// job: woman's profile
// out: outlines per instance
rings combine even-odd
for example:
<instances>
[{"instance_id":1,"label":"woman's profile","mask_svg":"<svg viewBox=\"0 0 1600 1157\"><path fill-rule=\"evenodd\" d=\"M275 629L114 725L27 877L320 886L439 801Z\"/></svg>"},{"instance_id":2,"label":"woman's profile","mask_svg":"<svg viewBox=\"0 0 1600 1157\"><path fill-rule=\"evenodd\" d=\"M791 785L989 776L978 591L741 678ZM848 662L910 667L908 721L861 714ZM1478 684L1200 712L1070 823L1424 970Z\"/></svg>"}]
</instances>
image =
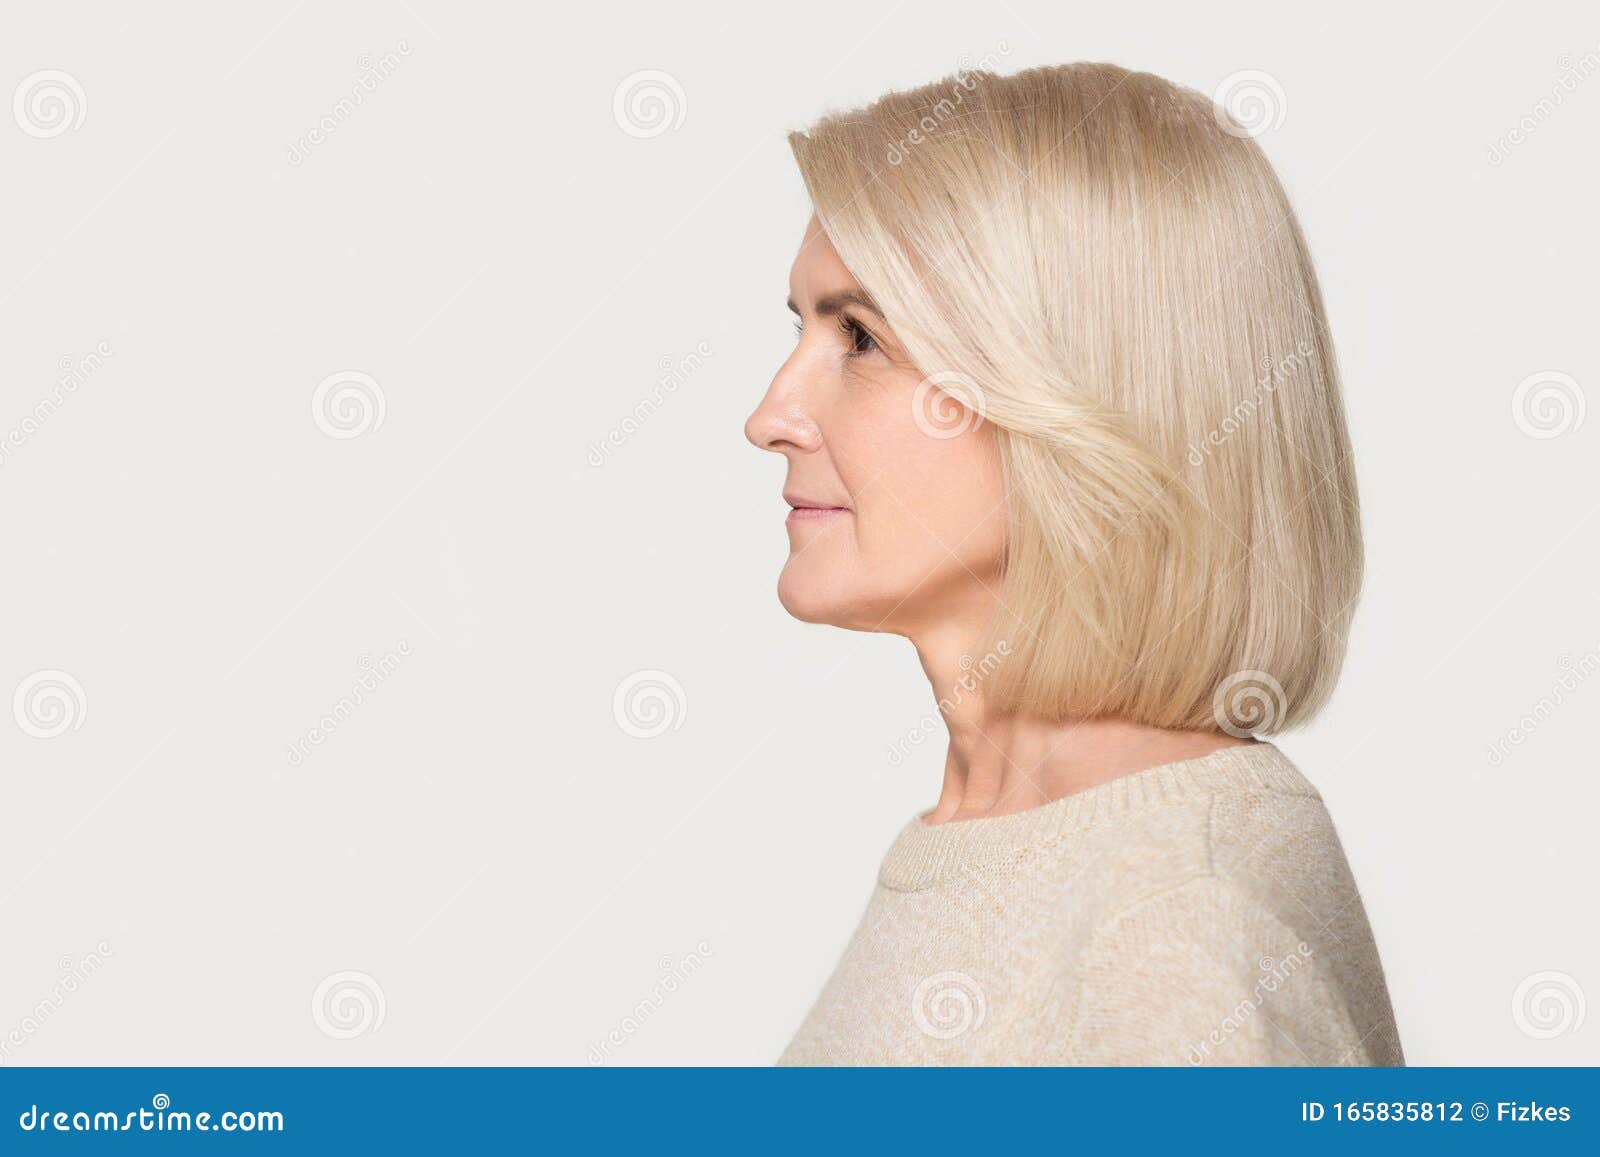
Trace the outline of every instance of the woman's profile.
<instances>
[{"instance_id":1,"label":"woman's profile","mask_svg":"<svg viewBox=\"0 0 1600 1157\"><path fill-rule=\"evenodd\" d=\"M752 443L785 457L790 553L777 584L783 607L800 620L902 635L913 644L950 732L940 793L889 847L865 914L782 1064L1403 1064L1377 948L1336 832L1316 790L1267 736L1312 718L1337 681L1363 569L1357 491L1333 351L1314 269L1290 204L1258 145L1207 98L1155 76L1094 63L997 75L971 72L826 119L790 140L814 210L788 279L799 339L745 428Z\"/></svg>"}]
</instances>

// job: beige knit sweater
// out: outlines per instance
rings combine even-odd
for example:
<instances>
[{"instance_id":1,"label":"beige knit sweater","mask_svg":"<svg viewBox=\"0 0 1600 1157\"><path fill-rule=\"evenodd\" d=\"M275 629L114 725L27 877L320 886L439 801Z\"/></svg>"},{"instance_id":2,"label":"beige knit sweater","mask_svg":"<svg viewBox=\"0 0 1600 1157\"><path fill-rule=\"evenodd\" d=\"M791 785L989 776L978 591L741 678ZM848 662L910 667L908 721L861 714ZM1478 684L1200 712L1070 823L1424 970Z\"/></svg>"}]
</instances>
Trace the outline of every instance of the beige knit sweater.
<instances>
[{"instance_id":1,"label":"beige knit sweater","mask_svg":"<svg viewBox=\"0 0 1600 1157\"><path fill-rule=\"evenodd\" d=\"M1023 812L929 826L915 816L890 847L860 926L779 1064L1400 1065L1403 1059L1376 946L1337 835L1318 793L1276 747L1262 742L1138 772Z\"/></svg>"}]
</instances>

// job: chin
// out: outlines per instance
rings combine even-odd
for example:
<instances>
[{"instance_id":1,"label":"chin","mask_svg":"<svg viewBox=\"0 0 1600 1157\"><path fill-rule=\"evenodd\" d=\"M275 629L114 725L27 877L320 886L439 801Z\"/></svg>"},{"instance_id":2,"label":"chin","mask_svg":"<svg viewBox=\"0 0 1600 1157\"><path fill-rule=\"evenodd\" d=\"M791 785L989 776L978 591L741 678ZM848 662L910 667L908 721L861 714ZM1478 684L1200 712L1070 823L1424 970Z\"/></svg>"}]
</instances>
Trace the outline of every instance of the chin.
<instances>
[{"instance_id":1,"label":"chin","mask_svg":"<svg viewBox=\"0 0 1600 1157\"><path fill-rule=\"evenodd\" d=\"M837 574L830 574L823 568L808 568L799 571L787 566L778 579L778 598L785 611L799 621L837 627L842 629L872 632L888 630L884 618L905 600L899 597L876 598L859 589L842 590L837 582Z\"/></svg>"},{"instance_id":2,"label":"chin","mask_svg":"<svg viewBox=\"0 0 1600 1157\"><path fill-rule=\"evenodd\" d=\"M801 621L847 628L853 627L863 617L865 600L860 591L849 589L840 583L846 569L815 555L809 555L799 559L791 558L779 576L777 590L780 603L791 616Z\"/></svg>"},{"instance_id":3,"label":"chin","mask_svg":"<svg viewBox=\"0 0 1600 1157\"><path fill-rule=\"evenodd\" d=\"M806 576L793 575L788 567L779 576L777 587L778 598L785 611L794 618L803 622L840 626L842 608L839 599L823 585Z\"/></svg>"}]
</instances>

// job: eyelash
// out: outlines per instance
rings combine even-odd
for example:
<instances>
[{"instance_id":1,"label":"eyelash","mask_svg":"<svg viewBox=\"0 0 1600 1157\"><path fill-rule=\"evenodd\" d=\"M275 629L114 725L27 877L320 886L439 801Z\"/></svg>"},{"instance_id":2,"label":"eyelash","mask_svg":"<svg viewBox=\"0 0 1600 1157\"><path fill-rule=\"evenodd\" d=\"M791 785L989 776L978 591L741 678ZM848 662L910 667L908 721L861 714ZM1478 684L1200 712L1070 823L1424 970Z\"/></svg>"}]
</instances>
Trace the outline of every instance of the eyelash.
<instances>
[{"instance_id":1,"label":"eyelash","mask_svg":"<svg viewBox=\"0 0 1600 1157\"><path fill-rule=\"evenodd\" d=\"M868 329L859 322L845 314L840 314L838 320L839 332L850 342L850 348L847 352L846 357L858 357L878 351L880 347L876 339ZM797 338L803 334L803 324L797 321L793 326Z\"/></svg>"}]
</instances>

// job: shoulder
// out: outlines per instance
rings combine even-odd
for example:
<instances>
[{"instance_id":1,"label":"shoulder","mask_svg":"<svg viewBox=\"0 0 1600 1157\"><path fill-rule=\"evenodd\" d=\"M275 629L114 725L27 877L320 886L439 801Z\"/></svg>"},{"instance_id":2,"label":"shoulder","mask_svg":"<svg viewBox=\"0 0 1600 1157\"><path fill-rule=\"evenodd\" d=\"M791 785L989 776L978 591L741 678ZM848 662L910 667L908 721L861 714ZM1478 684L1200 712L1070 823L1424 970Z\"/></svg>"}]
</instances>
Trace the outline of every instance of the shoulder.
<instances>
[{"instance_id":1,"label":"shoulder","mask_svg":"<svg viewBox=\"0 0 1600 1157\"><path fill-rule=\"evenodd\" d=\"M1108 869L1101 875L1101 918L1114 919L1143 911L1154 914L1178 904L1212 904L1232 911L1251 904L1279 914L1287 924L1324 926L1351 906L1356 886L1332 819L1319 793L1276 748L1264 747L1234 759L1233 765L1211 766L1206 775L1186 778L1155 805L1132 810L1094 835L1094 856Z\"/></svg>"},{"instance_id":2,"label":"shoulder","mask_svg":"<svg viewBox=\"0 0 1600 1157\"><path fill-rule=\"evenodd\" d=\"M1097 928L1075 971L1074 1051L1084 1064L1370 1064L1361 1050L1366 1034L1343 995L1333 963L1321 948L1288 924L1262 898L1236 880L1209 872L1120 910Z\"/></svg>"},{"instance_id":3,"label":"shoulder","mask_svg":"<svg viewBox=\"0 0 1600 1157\"><path fill-rule=\"evenodd\" d=\"M1176 807L1156 810L1123 834L1136 847L1168 847L1114 873L1072 959L1061 962L1073 974L1073 1050L1084 1063L1292 1064L1401 1064L1385 981L1360 896L1331 818L1319 794L1276 752L1284 773L1271 783L1220 782L1189 795Z\"/></svg>"},{"instance_id":4,"label":"shoulder","mask_svg":"<svg viewBox=\"0 0 1600 1157\"><path fill-rule=\"evenodd\" d=\"M1265 744L1131 777L1111 808L1102 806L1060 855L1053 960L1056 990L1069 995L1048 1032L1048 1055L1086 1064L1401 1064L1387 991L1369 925L1332 821L1318 792L1276 748Z\"/></svg>"}]
</instances>

